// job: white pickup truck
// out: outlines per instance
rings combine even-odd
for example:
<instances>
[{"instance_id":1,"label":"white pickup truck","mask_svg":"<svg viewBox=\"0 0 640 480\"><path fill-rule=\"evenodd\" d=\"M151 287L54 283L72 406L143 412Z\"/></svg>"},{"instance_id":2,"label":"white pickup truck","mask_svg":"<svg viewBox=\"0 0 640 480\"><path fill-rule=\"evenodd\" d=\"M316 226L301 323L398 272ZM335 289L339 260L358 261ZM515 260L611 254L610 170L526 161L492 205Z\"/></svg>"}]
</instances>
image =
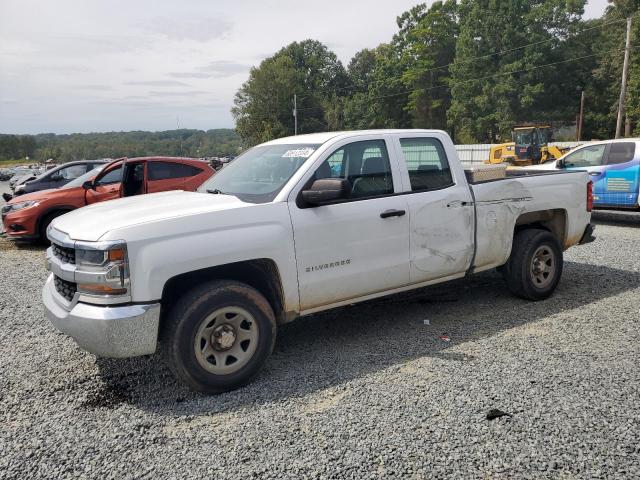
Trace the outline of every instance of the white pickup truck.
<instances>
[{"instance_id":1,"label":"white pickup truck","mask_svg":"<svg viewBox=\"0 0 640 480\"><path fill-rule=\"evenodd\" d=\"M127 357L154 353L158 346L178 378L195 390L221 393L244 385L256 375L272 351L278 325L312 313L457 278L499 266L510 290L519 296L536 301L550 296L561 278L564 249L592 240L591 213L591 185L586 172L508 173L505 179L470 183L446 132L430 130L380 130L310 134L270 141L250 149L211 178L196 192L173 191L115 200L84 207L55 219L47 232L52 246L46 251L50 274L42 294L49 320L83 348L99 356Z\"/></svg>"}]
</instances>

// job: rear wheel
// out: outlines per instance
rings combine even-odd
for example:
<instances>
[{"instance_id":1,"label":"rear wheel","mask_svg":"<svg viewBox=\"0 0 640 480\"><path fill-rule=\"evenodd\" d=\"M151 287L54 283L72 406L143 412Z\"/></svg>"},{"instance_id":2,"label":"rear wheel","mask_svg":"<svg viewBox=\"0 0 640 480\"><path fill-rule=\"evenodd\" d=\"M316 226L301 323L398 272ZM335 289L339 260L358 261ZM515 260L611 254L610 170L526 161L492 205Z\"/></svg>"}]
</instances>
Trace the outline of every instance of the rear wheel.
<instances>
[{"instance_id":1,"label":"rear wheel","mask_svg":"<svg viewBox=\"0 0 640 480\"><path fill-rule=\"evenodd\" d=\"M542 300L552 295L561 277L563 266L563 258L562 251L554 235L545 230L537 229L527 229L519 232L515 235L511 255L507 263L501 271L511 292L517 296L531 300Z\"/></svg>"},{"instance_id":2,"label":"rear wheel","mask_svg":"<svg viewBox=\"0 0 640 480\"><path fill-rule=\"evenodd\" d=\"M221 281L204 284L183 295L171 309L161 339L163 354L174 374L184 383L194 390L207 393L221 393L235 389L248 383L256 376L273 350L276 334L276 324L274 312L266 299L255 289L239 282Z\"/></svg>"}]
</instances>

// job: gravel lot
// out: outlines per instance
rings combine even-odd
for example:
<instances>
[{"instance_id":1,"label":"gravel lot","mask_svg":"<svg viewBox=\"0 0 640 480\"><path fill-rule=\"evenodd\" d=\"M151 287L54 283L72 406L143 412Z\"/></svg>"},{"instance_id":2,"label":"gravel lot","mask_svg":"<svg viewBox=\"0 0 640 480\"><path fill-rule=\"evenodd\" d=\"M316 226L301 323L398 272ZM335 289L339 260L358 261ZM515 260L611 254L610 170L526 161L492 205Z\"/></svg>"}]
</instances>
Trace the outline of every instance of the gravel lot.
<instances>
[{"instance_id":1,"label":"gravel lot","mask_svg":"<svg viewBox=\"0 0 640 480\"><path fill-rule=\"evenodd\" d=\"M447 477L590 478L640 478L640 321L640 215L630 214L598 214L597 242L567 251L564 277L554 298L534 304L511 297L498 275L494 273L309 317L281 329L273 357L255 383L239 391L210 398L184 390L154 356L121 361L99 359L78 349L70 339L56 332L44 317L39 291L46 277L42 247L18 246L0 237L0 466L0 478L401 478ZM489 421L484 416L494 407L513 415Z\"/></svg>"}]
</instances>

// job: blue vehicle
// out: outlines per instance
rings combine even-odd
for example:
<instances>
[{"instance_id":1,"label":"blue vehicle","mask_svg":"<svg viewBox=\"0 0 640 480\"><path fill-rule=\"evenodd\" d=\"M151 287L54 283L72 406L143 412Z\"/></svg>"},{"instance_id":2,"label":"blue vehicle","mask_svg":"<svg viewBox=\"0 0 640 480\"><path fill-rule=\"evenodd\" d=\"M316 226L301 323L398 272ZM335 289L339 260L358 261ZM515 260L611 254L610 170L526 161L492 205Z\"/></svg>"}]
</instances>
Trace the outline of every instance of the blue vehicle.
<instances>
[{"instance_id":1,"label":"blue vehicle","mask_svg":"<svg viewBox=\"0 0 640 480\"><path fill-rule=\"evenodd\" d=\"M527 169L553 169L584 170L588 172L593 183L594 207L599 208L630 209L639 209L640 177L640 139L618 139L588 143L578 147L556 160L544 163Z\"/></svg>"}]
</instances>

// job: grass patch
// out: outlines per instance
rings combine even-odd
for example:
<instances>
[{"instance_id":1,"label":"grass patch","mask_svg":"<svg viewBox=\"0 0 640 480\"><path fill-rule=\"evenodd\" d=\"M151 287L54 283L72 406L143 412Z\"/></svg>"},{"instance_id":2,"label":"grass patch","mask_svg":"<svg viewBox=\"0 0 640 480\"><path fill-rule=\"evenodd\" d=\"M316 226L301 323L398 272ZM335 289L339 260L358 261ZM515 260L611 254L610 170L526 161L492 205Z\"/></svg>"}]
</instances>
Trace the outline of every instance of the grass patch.
<instances>
[{"instance_id":1,"label":"grass patch","mask_svg":"<svg viewBox=\"0 0 640 480\"><path fill-rule=\"evenodd\" d=\"M8 168L19 165L28 165L36 163L39 163L32 159L27 160L23 159L10 159L8 160L0 160L0 168Z\"/></svg>"}]
</instances>

